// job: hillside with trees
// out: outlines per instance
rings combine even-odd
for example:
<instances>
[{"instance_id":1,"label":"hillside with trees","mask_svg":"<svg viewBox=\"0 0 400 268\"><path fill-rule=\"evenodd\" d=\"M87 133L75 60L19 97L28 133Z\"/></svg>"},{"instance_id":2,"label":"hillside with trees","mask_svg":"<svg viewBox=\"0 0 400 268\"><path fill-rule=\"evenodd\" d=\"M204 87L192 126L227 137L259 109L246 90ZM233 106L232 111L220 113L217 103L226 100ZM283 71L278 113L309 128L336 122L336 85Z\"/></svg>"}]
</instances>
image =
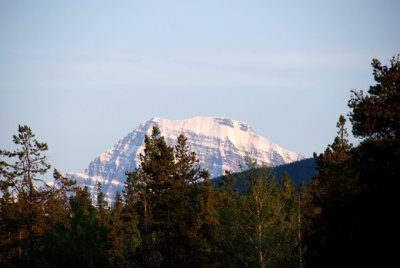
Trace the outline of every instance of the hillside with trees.
<instances>
[{"instance_id":1,"label":"hillside with trees","mask_svg":"<svg viewBox=\"0 0 400 268\"><path fill-rule=\"evenodd\" d=\"M309 158L294 162L273 167L270 167L272 173L277 180L286 174L293 182L296 186L300 186L302 184L308 184L314 176L316 171L316 162L314 158ZM245 167L243 171L231 174L231 175L235 180L235 184L233 185L233 189L242 189L242 181L246 181L249 175L250 171L246 169L248 165L244 164ZM223 177L223 176L211 179L211 181L215 187L219 188L219 184ZM255 167L256 173L259 167Z\"/></svg>"}]
</instances>

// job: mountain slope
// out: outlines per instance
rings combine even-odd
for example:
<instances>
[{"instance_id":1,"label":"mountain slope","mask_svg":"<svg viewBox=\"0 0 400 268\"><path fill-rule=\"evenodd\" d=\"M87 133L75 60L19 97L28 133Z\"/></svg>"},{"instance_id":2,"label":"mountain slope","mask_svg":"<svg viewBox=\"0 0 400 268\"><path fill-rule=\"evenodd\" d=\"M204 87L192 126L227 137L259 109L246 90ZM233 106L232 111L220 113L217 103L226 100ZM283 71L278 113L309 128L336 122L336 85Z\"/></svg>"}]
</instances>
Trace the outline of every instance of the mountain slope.
<instances>
[{"instance_id":1,"label":"mountain slope","mask_svg":"<svg viewBox=\"0 0 400 268\"><path fill-rule=\"evenodd\" d=\"M285 172L286 172L295 184L296 186L300 186L302 182L307 185L315 174L316 170L316 163L314 158L309 158L294 162L277 166L272 168L272 171L276 179L279 180ZM233 187L234 189L238 189L242 190L242 181L248 178L249 174L248 170L232 174L232 177L237 181ZM221 180L222 176L215 178L211 181L217 189Z\"/></svg>"},{"instance_id":2,"label":"mountain slope","mask_svg":"<svg viewBox=\"0 0 400 268\"><path fill-rule=\"evenodd\" d=\"M248 124L222 117L198 117L182 120L168 120L155 117L141 124L113 147L93 160L83 172L77 173L67 173L67 176L77 180L79 185L87 185L94 196L97 182L101 182L107 198L111 200L116 190L122 190L126 177L124 172L134 170L139 162L139 155L144 149L144 136L150 134L153 126L158 126L162 135L170 146L174 145L178 136L182 134L187 137L190 150L195 151L201 166L209 171L212 178L222 175L225 169L235 172L240 171L240 167L244 162L246 154L255 159L260 163L264 162L268 165L275 166L300 160L303 156L285 149L256 134Z\"/></svg>"}]
</instances>

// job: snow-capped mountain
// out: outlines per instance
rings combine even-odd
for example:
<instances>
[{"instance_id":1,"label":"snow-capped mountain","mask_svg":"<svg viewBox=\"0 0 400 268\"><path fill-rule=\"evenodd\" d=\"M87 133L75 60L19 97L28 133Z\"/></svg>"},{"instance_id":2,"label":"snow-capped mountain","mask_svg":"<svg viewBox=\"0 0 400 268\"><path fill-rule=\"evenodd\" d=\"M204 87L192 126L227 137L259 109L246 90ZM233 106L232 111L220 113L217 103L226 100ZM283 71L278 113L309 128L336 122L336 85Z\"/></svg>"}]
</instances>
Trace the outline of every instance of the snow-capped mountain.
<instances>
[{"instance_id":1,"label":"snow-capped mountain","mask_svg":"<svg viewBox=\"0 0 400 268\"><path fill-rule=\"evenodd\" d=\"M240 171L240 166L244 164L244 156L248 155L257 161L272 166L293 162L304 158L303 156L285 149L256 134L248 124L222 117L198 117L182 120L170 120L154 117L138 126L134 131L130 133L113 147L94 159L84 171L79 173L67 173L68 177L76 179L79 185L87 185L93 196L95 195L97 182L101 182L107 199L111 201L116 190L122 190L126 179L125 172L134 170L139 163L139 154L144 152L144 141L145 135L150 135L154 125L159 127L161 134L170 146L175 145L178 136L182 134L186 136L190 150L195 152L199 160L199 164L210 172L211 178L222 175L225 170Z\"/></svg>"}]
</instances>

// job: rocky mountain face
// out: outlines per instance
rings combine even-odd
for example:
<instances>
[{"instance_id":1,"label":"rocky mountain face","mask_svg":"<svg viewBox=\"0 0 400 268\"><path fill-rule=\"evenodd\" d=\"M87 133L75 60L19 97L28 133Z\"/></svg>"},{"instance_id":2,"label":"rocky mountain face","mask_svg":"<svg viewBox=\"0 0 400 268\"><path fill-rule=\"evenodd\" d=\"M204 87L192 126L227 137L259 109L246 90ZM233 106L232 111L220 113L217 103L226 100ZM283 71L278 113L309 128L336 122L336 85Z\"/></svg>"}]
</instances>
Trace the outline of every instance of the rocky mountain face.
<instances>
[{"instance_id":1,"label":"rocky mountain face","mask_svg":"<svg viewBox=\"0 0 400 268\"><path fill-rule=\"evenodd\" d=\"M271 166L275 166L300 160L304 157L294 152L288 151L260 136L255 133L248 124L222 117L198 117L182 120L168 120L155 117L144 122L120 141L116 145L93 160L83 172L66 174L69 178L76 179L79 185L87 185L94 198L96 194L97 182L101 182L107 199L111 200L117 190L122 191L126 177L125 172L134 170L139 163L139 154L144 152L144 141L145 135L150 135L153 126L159 127L161 134L170 146L175 145L177 137L181 134L186 136L190 150L195 152L199 160L199 164L210 172L212 178L222 175L226 169L235 172L239 171L244 163L244 158L247 154L259 163L265 163Z\"/></svg>"}]
</instances>

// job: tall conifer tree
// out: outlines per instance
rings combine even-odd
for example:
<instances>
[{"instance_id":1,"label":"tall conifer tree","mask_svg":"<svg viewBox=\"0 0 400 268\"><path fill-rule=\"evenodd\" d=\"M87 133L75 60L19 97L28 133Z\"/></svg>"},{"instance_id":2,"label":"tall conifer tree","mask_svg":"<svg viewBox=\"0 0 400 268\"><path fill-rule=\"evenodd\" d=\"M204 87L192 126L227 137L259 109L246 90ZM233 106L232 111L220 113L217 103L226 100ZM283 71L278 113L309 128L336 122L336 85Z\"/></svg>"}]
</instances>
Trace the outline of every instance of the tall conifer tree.
<instances>
[{"instance_id":1,"label":"tall conifer tree","mask_svg":"<svg viewBox=\"0 0 400 268\"><path fill-rule=\"evenodd\" d=\"M42 219L46 196L45 193L38 188L37 184L46 185L39 175L45 174L50 167L44 154L48 148L47 144L37 141L30 127L18 125L18 135L13 135L13 142L19 147L16 151L0 150L0 155L2 158L0 162L0 173L2 196L1 198L7 211L13 205L15 212L12 217L10 214L1 219L12 221L4 223L6 228L8 228L7 234L9 242L7 248L6 259L12 259L16 263L23 265L28 265L31 261L29 254L29 249L34 249L38 237L42 236L44 229ZM10 162L3 158L8 158L12 161Z\"/></svg>"}]
</instances>

